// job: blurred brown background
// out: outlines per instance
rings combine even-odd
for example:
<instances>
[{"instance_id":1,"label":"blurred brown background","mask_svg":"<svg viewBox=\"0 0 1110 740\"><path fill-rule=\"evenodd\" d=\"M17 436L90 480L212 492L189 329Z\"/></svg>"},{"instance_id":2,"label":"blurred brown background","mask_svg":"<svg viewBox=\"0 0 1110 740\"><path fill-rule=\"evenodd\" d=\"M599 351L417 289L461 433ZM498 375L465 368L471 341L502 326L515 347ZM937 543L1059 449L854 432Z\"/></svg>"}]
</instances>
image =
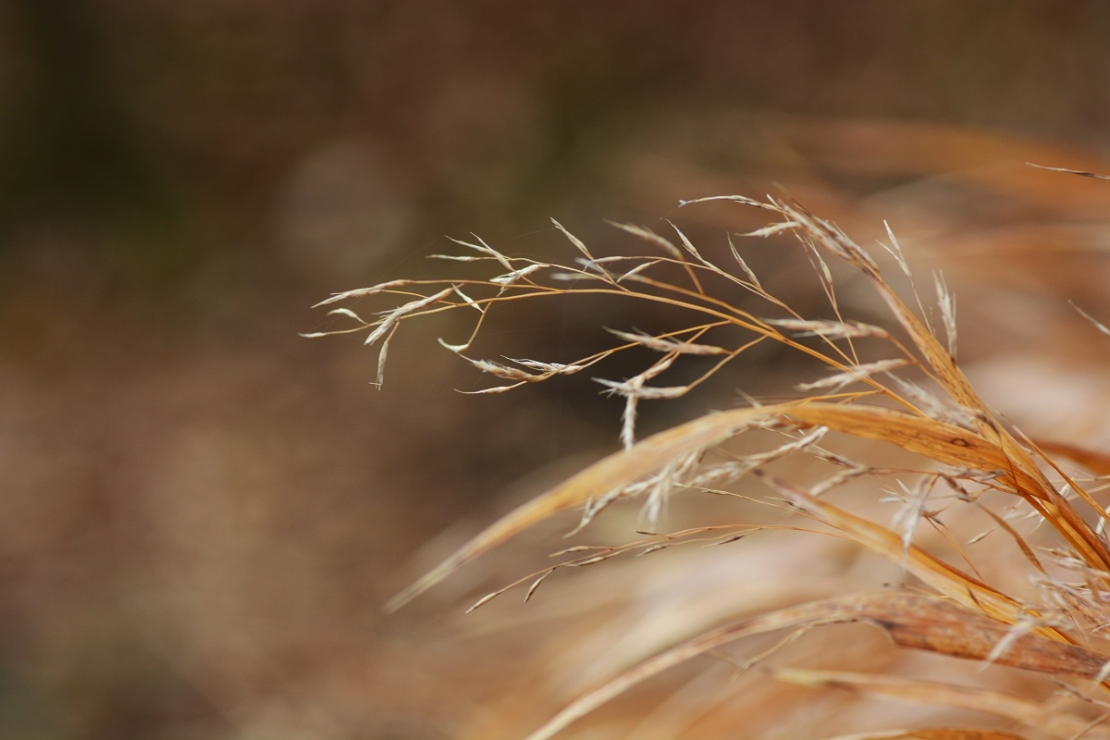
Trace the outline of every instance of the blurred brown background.
<instances>
[{"instance_id":1,"label":"blurred brown background","mask_svg":"<svg viewBox=\"0 0 1110 740\"><path fill-rule=\"evenodd\" d=\"M1025 162L1105 171L1110 113L1110 5L1100 2L547 2L179 2L11 0L0 12L0 738L71 740L101 738L362 738L373 740L486 736L490 707L529 702L522 654L534 648L534 631L453 639L459 595L522 573L518 562L486 565L394 617L382 617L379 605L439 553L515 499L616 446L620 407L585 380L484 398L457 394L482 380L433 342L467 326L448 318L397 338L382 393L372 390L375 354L350 337L310 341L297 336L328 325L310 305L331 292L398 277L443 273L423 255L451 250L443 235L478 234L507 252L544 254L565 247L546 220L553 216L593 245L615 240L602 217L653 225L667 215L704 240L760 225L753 215L720 208L677 213L678 199L732 193L760 196L779 184L868 244L888 218L922 271L944 265L968 325L963 347L968 359L1000 357L1035 340L1055 349L1091 345L1093 335L1056 330L1074 319L1065 297L1096 313L1105 306L1110 184L1030 170ZM487 351L568 361L596 318L584 309L562 306L509 319ZM713 391L749 390L781 371L780 358L769 357ZM792 269L771 251L754 266L789 292ZM551 709L538 699L510 734L532 726ZM649 428L698 409L646 417ZM618 329L636 325L631 315L605 318Z\"/></svg>"}]
</instances>

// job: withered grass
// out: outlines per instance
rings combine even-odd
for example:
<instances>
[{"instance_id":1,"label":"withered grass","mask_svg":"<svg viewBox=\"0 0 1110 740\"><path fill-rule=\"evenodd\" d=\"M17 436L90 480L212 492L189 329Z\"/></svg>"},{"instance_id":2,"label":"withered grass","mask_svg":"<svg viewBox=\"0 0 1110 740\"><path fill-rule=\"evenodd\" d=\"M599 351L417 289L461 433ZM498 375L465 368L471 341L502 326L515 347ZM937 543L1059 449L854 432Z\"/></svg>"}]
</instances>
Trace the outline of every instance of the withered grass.
<instances>
[{"instance_id":1,"label":"withered grass","mask_svg":"<svg viewBox=\"0 0 1110 740\"><path fill-rule=\"evenodd\" d=\"M353 326L320 334L362 332L379 348L377 383L383 383L390 341L403 322L445 311L470 312L476 321L467 341L441 344L497 380L486 394L586 371L619 352L648 349L659 357L630 379L597 381L625 402L620 438L624 447L493 523L386 605L394 611L470 562L561 511L581 511L580 530L616 500L643 500L639 538L620 546L563 549L554 564L482 598L473 609L514 587L530 597L553 572L695 542L728 543L774 527L764 523L725 522L668 533L656 532L670 496L698 491L754 497L795 515L781 530L819 531L852 541L905 569L907 583L791 605L744 617L671 646L588 690L527 738L548 739L625 690L684 661L757 634L784 633L780 646L824 625L853 622L876 626L900 646L973 661L1021 668L1056 681L1073 702L1049 704L971 686L857 672L768 666L769 649L743 662L740 670L760 670L795 685L828 687L992 714L1003 725L893 729L851 737L963 739L1107 736L1110 647L1103 634L1110 619L1110 551L1097 477L1078 478L1077 465L1095 474L1110 473L1110 458L1088 449L1027 439L984 403L958 365L955 302L938 276L926 296L918 288L891 230L881 255L913 297L907 303L884 275L878 260L835 226L788 198L706 198L764 210L775 222L745 237L795 238L811 259L830 311L825 318L802 317L764 287L730 236L728 263L707 258L673 223L665 234L627 224L612 224L646 245L643 256L603 256L554 221L575 257L562 264L506 255L481 240L458 242L464 253L440 258L491 265L498 274L484 279L396 280L335 295L321 303ZM599 295L653 302L691 319L686 328L659 333L612 328L613 347L572 361L473 359L469 352L488 315L526 299ZM765 341L778 343L826 365L829 371L797 387L797 398L711 413L640 440L636 413L645 401L680 398ZM887 327L846 317L829 259L851 267L879 297L892 318ZM976 547L987 534L1008 540L1015 554L1007 566L1030 586L1015 593L978 572ZM834 450L833 436L887 442L922 459L914 469L875 466ZM881 523L839 502L838 491L862 481L899 507L892 523ZM757 453L720 454L721 446L755 430L772 431L780 441ZM666 371L689 357L702 357L702 375L679 385L665 385ZM991 529L960 543L954 525L967 511L986 516ZM823 473L814 480L793 480L782 462L803 457L819 462ZM721 285L747 292L766 307L765 317L721 297ZM929 528L951 544L943 553L918 542ZM362 316L369 300L396 301L370 318Z\"/></svg>"}]
</instances>

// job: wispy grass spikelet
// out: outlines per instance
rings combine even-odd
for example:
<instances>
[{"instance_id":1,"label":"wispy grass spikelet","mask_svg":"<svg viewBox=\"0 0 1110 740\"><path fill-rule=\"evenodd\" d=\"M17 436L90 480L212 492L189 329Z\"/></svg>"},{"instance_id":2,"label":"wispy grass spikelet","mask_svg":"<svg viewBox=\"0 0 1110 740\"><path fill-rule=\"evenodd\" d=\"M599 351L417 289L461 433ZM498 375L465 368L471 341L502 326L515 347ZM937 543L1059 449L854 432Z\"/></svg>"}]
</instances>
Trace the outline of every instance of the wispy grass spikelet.
<instances>
[{"instance_id":1,"label":"wispy grass spikelet","mask_svg":"<svg viewBox=\"0 0 1110 740\"><path fill-rule=\"evenodd\" d=\"M543 297L606 296L663 306L690 320L683 330L653 333L627 326L607 327L615 344L588 357L493 360L465 357L473 341L443 345L498 382L483 392L498 392L602 366L613 355L635 349L658 353L642 371L623 379L597 378L604 391L625 398L618 450L494 522L386 605L394 611L463 566L560 511L579 510L580 529L618 500L640 498L647 532L633 544L563 550L557 563L480 599L474 609L512 587L525 587L527 601L552 573L707 538L714 543L735 542L767 525L735 522L669 534L656 532L669 500L692 491L726 492L728 485L796 513L809 530L844 538L904 569L907 587L856 592L743 617L688 639L615 674L579 697L528 739L548 739L616 695L679 663L753 636L786 630L795 636L844 621L870 624L886 632L897 645L985 664L1017 667L1067 684L1077 701L1066 710L980 688L853 672L767 666L768 651L742 662L741 670L764 670L779 681L979 710L999 718L981 727L934 727L858 735L876 738L1021 738L1025 729L1049 737L1105 737L1098 710L1110 663L1110 546L1105 535L1106 507L1060 464L1065 457L1098 473L1110 472L1110 458L1089 450L1027 439L985 405L956 362L957 330L955 300L938 273L932 308L918 295L906 256L888 224L886 250L911 282L912 301L907 303L884 277L879 262L838 228L790 199L725 196L686 202L723 201L763 210L779 220L746 236L761 239L794 237L811 257L829 312L825 317L801 316L766 289L728 238L728 264L719 264L671 223L677 243L649 229L622 223L613 226L650 247L647 256L606 256L553 221L573 249L561 264L508 256L478 238L459 259L494 265L493 278L395 281L330 297L321 306L354 299L396 299L370 323L346 307L331 312L356 324L333 333L363 331L384 349L401 323L459 308L476 316L475 334L491 311ZM777 343L828 368L798 387L799 397L714 412L641 440L636 433L639 404L682 397L765 341ZM861 275L890 311L889 327L847 317L827 259L839 260ZM889 444L919 462L911 466L859 462L827 442L852 439ZM1010 567L1025 575L1026 589L984 578L975 562L989 542L1017 553ZM873 480L872 498L898 507L884 524L855 510L838 492ZM771 431L783 436L770 450L714 453L738 436ZM695 379L668 383L670 370L693 357L703 364ZM728 300L738 286L765 306L761 313ZM808 476L791 477L784 460L814 460ZM988 533L958 535L963 519L987 521Z\"/></svg>"}]
</instances>

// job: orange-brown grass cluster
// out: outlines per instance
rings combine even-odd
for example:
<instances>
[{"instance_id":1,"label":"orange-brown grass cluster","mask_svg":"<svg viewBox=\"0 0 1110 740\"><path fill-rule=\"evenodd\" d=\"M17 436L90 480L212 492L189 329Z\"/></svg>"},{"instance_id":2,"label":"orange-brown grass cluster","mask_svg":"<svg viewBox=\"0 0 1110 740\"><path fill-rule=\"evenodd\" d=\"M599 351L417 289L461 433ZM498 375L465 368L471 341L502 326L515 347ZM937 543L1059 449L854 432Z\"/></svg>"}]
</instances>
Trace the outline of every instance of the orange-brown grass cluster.
<instances>
[{"instance_id":1,"label":"orange-brown grass cluster","mask_svg":"<svg viewBox=\"0 0 1110 740\"><path fill-rule=\"evenodd\" d=\"M560 264L507 255L480 240L459 243L466 252L444 258L491 265L497 276L480 279L397 280L335 295L321 303L355 325L329 333L368 332L366 343L379 345L377 383L382 383L391 338L403 323L430 314L459 310L474 316L474 332L465 342L440 344L496 379L488 394L588 371L622 351L654 352L645 369L625 379L598 379L608 393L623 398L622 448L494 522L388 604L393 611L485 553L562 511L580 511L579 532L613 503L636 498L643 503L638 525L621 544L565 548L550 565L478 600L475 608L516 587L529 599L553 573L685 545L728 544L769 534L801 538L815 532L881 556L902 573L899 584L839 583L812 600L804 563L795 576L800 588L795 603L755 602L757 607L613 670L530 735L529 740L550 738L637 684L700 655L730 660L738 674L758 673L784 683L974 711L954 726L923 724L853 733L854 738L1069 738L1110 736L1105 689L1110 688L1110 646L1103 633L1110 620L1110 548L1096 474L1110 472L1110 460L1093 452L1026 438L983 402L958 366L955 302L938 275L927 293L919 291L893 232L879 253L893 278L885 276L878 260L836 227L788 198L708 198L766 211L774 223L747 236L796 239L810 257L829 309L821 318L801 316L765 288L730 237L725 260L708 258L672 223L666 233L614 223L647 246L642 256L600 254L557 223L575 258ZM511 310L518 301L590 295L651 302L689 320L683 328L655 333L613 327L611 348L577 359L474 359L470 348L491 311ZM965 681L861 670L866 664L819 668L781 665L771 660L809 633L849 623L871 625L899 646L965 660L970 678L985 665L1013 667L1045 677L1047 696L1021 696ZM771 341L827 367L784 400L746 402L640 439L636 416L643 402L684 396L754 348ZM658 529L671 498L699 493L733 497L738 518L664 533ZM892 321L856 321L838 295L837 262L849 266L881 300ZM854 440L893 444L878 461L862 460ZM668 385L668 372L682 362L695 362L700 372ZM746 291L765 307L757 312L722 297ZM395 303L367 318L366 300L396 299ZM721 652L734 644L754 646L740 659ZM878 501L888 502L893 516L878 517ZM891 283L904 284L905 301Z\"/></svg>"}]
</instances>

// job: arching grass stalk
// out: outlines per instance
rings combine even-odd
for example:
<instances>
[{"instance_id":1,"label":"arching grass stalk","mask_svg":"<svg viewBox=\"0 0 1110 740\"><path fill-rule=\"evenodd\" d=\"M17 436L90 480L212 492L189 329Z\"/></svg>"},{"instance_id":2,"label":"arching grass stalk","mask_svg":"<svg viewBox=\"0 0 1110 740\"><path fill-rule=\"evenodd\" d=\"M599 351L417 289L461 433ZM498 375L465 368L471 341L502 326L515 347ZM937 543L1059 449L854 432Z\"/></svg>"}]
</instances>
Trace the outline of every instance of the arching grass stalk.
<instances>
[{"instance_id":1,"label":"arching grass stalk","mask_svg":"<svg viewBox=\"0 0 1110 740\"><path fill-rule=\"evenodd\" d=\"M621 437L625 447L501 518L388 603L393 611L469 562L560 511L580 509L580 529L616 499L643 498L649 529L654 533L663 504L674 490L715 490L745 477L827 531L902 565L920 588L848 595L770 611L697 635L616 676L582 696L529 738L548 738L616 694L673 665L747 636L790 628L799 634L824 624L863 621L885 630L897 644L957 657L1014 666L1054 677L1077 676L1104 687L1110 652L1101 632L1109 622L1110 550L1102 530L1109 519L1102 505L1048 456L1051 451L1097 469L1108 462L1096 453L1062 446L1040 446L1009 428L986 406L958 366L954 301L939 277L935 283L938 326L931 325L922 298L912 287L916 312L892 289L874 258L835 226L788 199L712 198L766 211L779 220L747 237L794 236L812 257L832 318L807 319L765 289L731 241L727 267L706 258L674 224L672 237L631 225L614 225L646 243L650 253L642 256L600 256L555 221L575 251L565 265L507 256L481 240L457 243L468 251L442 259L491 264L498 274L488 279L396 280L331 296L321 306L358 303L330 310L356 323L342 332L367 332L367 343L380 345L377 382L382 383L390 339L403 323L448 310L474 313L476 326L466 342L442 345L498 381L483 393L494 393L583 371L618 353L641 347L659 356L631 379L599 381L625 400ZM590 295L645 301L690 318L686 328L654 334L616 328L612 348L570 361L524 359L497 361L471 358L468 351L490 312L535 299ZM637 408L644 401L679 398L768 340L828 365L829 374L801 385L798 399L713 413L641 440L636 435ZM914 543L919 526L945 527L931 504L941 490L951 499L946 512L961 504L985 512L1016 549L1037 597L1015 596L978 576L972 557L957 547L965 561L960 567ZM704 539L727 541L762 527L727 524L661 535L616 548L570 548L563 561L481 599L476 607L513 586L529 584L528 597L552 571ZM859 673L777 671L783 681L812 685L835 685L958 706L966 695L955 688ZM827 493L864 478L894 479L903 510L888 527L832 502ZM828 255L854 268L880 297L895 321L890 329L844 316ZM890 443L927 461L919 469L891 471L854 462L821 447L828 432ZM1082 717L1032 711L1025 703L983 702L989 712L1053 736L1085 725ZM775 430L788 438L775 449L714 461L708 451L753 430ZM770 470L775 461L806 454L830 464L833 471L814 484L783 480ZM657 385L664 373L688 355L712 358L702 375L680 385ZM762 317L713 294L714 285L738 286L761 301L775 317ZM1029 531L1016 523L1023 518L1050 526L1056 537L1047 550L1028 541ZM985 730L932 728L930 738L1000 737ZM913 286L912 274L890 229L887 250ZM396 300L370 320L362 314L365 299ZM863 342L882 348L878 359L863 359ZM985 503L985 493L1004 494L1000 511ZM728 327L733 343L718 341Z\"/></svg>"}]
</instances>

